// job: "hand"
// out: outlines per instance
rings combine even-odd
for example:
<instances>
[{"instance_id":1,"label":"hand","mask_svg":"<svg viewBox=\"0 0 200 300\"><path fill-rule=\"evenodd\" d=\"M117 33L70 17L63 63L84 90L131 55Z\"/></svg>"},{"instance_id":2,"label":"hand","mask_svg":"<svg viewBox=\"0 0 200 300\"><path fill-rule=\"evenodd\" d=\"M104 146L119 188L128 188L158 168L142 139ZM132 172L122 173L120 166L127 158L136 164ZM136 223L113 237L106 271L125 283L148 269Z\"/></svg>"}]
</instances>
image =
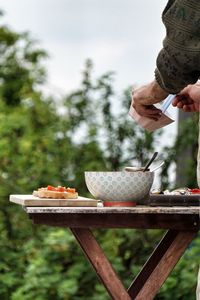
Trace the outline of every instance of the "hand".
<instances>
[{"instance_id":1,"label":"hand","mask_svg":"<svg viewBox=\"0 0 200 300\"><path fill-rule=\"evenodd\" d=\"M189 85L182 90L176 97L173 101L172 104L174 106L186 112L199 112L200 110L200 84L198 83L197 83L193 85Z\"/></svg>"},{"instance_id":2,"label":"hand","mask_svg":"<svg viewBox=\"0 0 200 300\"><path fill-rule=\"evenodd\" d=\"M154 81L150 83L139 88L138 88L132 92L132 105L138 114L142 116L150 118L157 121L160 117L162 112L161 111L161 110L156 108L153 104L157 103L163 100L167 97L168 93L163 90L158 84L156 81Z\"/></svg>"}]
</instances>

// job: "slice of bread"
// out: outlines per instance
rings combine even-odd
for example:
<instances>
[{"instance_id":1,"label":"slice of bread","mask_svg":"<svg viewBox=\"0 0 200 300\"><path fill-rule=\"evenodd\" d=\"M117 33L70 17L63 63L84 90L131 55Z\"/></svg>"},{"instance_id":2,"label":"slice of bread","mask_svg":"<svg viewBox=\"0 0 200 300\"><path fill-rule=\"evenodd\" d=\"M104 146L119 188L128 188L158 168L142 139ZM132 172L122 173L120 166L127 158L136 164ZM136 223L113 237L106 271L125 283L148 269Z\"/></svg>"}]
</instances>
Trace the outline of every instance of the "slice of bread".
<instances>
[{"instance_id":1,"label":"slice of bread","mask_svg":"<svg viewBox=\"0 0 200 300\"><path fill-rule=\"evenodd\" d=\"M47 188L39 188L38 190L33 192L33 195L40 198L44 198L59 199L77 199L78 197L78 193L63 192L47 190Z\"/></svg>"},{"instance_id":2,"label":"slice of bread","mask_svg":"<svg viewBox=\"0 0 200 300\"><path fill-rule=\"evenodd\" d=\"M64 194L64 198L67 199L78 199L78 193L77 192L73 193L67 192L62 193Z\"/></svg>"}]
</instances>

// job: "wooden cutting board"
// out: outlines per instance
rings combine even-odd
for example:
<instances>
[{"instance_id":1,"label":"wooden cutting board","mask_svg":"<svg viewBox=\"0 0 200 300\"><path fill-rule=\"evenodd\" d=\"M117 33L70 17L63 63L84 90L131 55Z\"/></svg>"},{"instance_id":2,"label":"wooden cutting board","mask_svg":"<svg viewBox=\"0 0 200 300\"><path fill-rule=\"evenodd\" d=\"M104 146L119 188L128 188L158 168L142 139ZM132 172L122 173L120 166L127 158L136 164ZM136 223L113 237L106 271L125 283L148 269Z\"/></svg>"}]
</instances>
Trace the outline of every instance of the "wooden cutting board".
<instances>
[{"instance_id":1,"label":"wooden cutting board","mask_svg":"<svg viewBox=\"0 0 200 300\"><path fill-rule=\"evenodd\" d=\"M92 207L103 206L102 201L98 200L79 196L78 199L55 199L39 198L32 195L10 195L9 201L24 206L28 207L35 206L42 206L49 207L47 206L56 207L83 207Z\"/></svg>"}]
</instances>

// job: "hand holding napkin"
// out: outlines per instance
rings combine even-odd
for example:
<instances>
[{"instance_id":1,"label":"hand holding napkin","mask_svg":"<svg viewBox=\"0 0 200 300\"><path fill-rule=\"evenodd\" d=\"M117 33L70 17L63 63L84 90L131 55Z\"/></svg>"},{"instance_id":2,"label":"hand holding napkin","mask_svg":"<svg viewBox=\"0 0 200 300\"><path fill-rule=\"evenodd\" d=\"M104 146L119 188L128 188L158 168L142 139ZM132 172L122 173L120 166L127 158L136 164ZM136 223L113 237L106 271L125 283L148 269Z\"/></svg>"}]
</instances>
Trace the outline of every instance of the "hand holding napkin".
<instances>
[{"instance_id":1,"label":"hand holding napkin","mask_svg":"<svg viewBox=\"0 0 200 300\"><path fill-rule=\"evenodd\" d=\"M167 109L171 103L175 96L176 95L169 95L164 101L161 108L162 112L161 117L156 121L151 119L147 117L143 117L139 115L133 107L131 103L131 106L129 111L129 115L142 127L150 132L163 127L170 124L171 123L175 121L169 116L170 115L166 112L167 110Z\"/></svg>"}]
</instances>

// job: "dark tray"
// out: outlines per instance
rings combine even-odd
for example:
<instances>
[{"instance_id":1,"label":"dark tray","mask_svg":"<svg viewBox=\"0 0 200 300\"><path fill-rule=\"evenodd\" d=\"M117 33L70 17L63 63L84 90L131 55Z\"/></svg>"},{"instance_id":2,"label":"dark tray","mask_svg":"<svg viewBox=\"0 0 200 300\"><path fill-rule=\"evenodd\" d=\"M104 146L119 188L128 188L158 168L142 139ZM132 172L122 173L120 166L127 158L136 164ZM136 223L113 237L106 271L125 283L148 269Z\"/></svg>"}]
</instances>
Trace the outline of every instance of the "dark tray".
<instances>
[{"instance_id":1,"label":"dark tray","mask_svg":"<svg viewBox=\"0 0 200 300\"><path fill-rule=\"evenodd\" d=\"M150 195L149 201L149 205L152 206L200 206L200 194L190 195L171 195L157 194L155 195Z\"/></svg>"}]
</instances>

